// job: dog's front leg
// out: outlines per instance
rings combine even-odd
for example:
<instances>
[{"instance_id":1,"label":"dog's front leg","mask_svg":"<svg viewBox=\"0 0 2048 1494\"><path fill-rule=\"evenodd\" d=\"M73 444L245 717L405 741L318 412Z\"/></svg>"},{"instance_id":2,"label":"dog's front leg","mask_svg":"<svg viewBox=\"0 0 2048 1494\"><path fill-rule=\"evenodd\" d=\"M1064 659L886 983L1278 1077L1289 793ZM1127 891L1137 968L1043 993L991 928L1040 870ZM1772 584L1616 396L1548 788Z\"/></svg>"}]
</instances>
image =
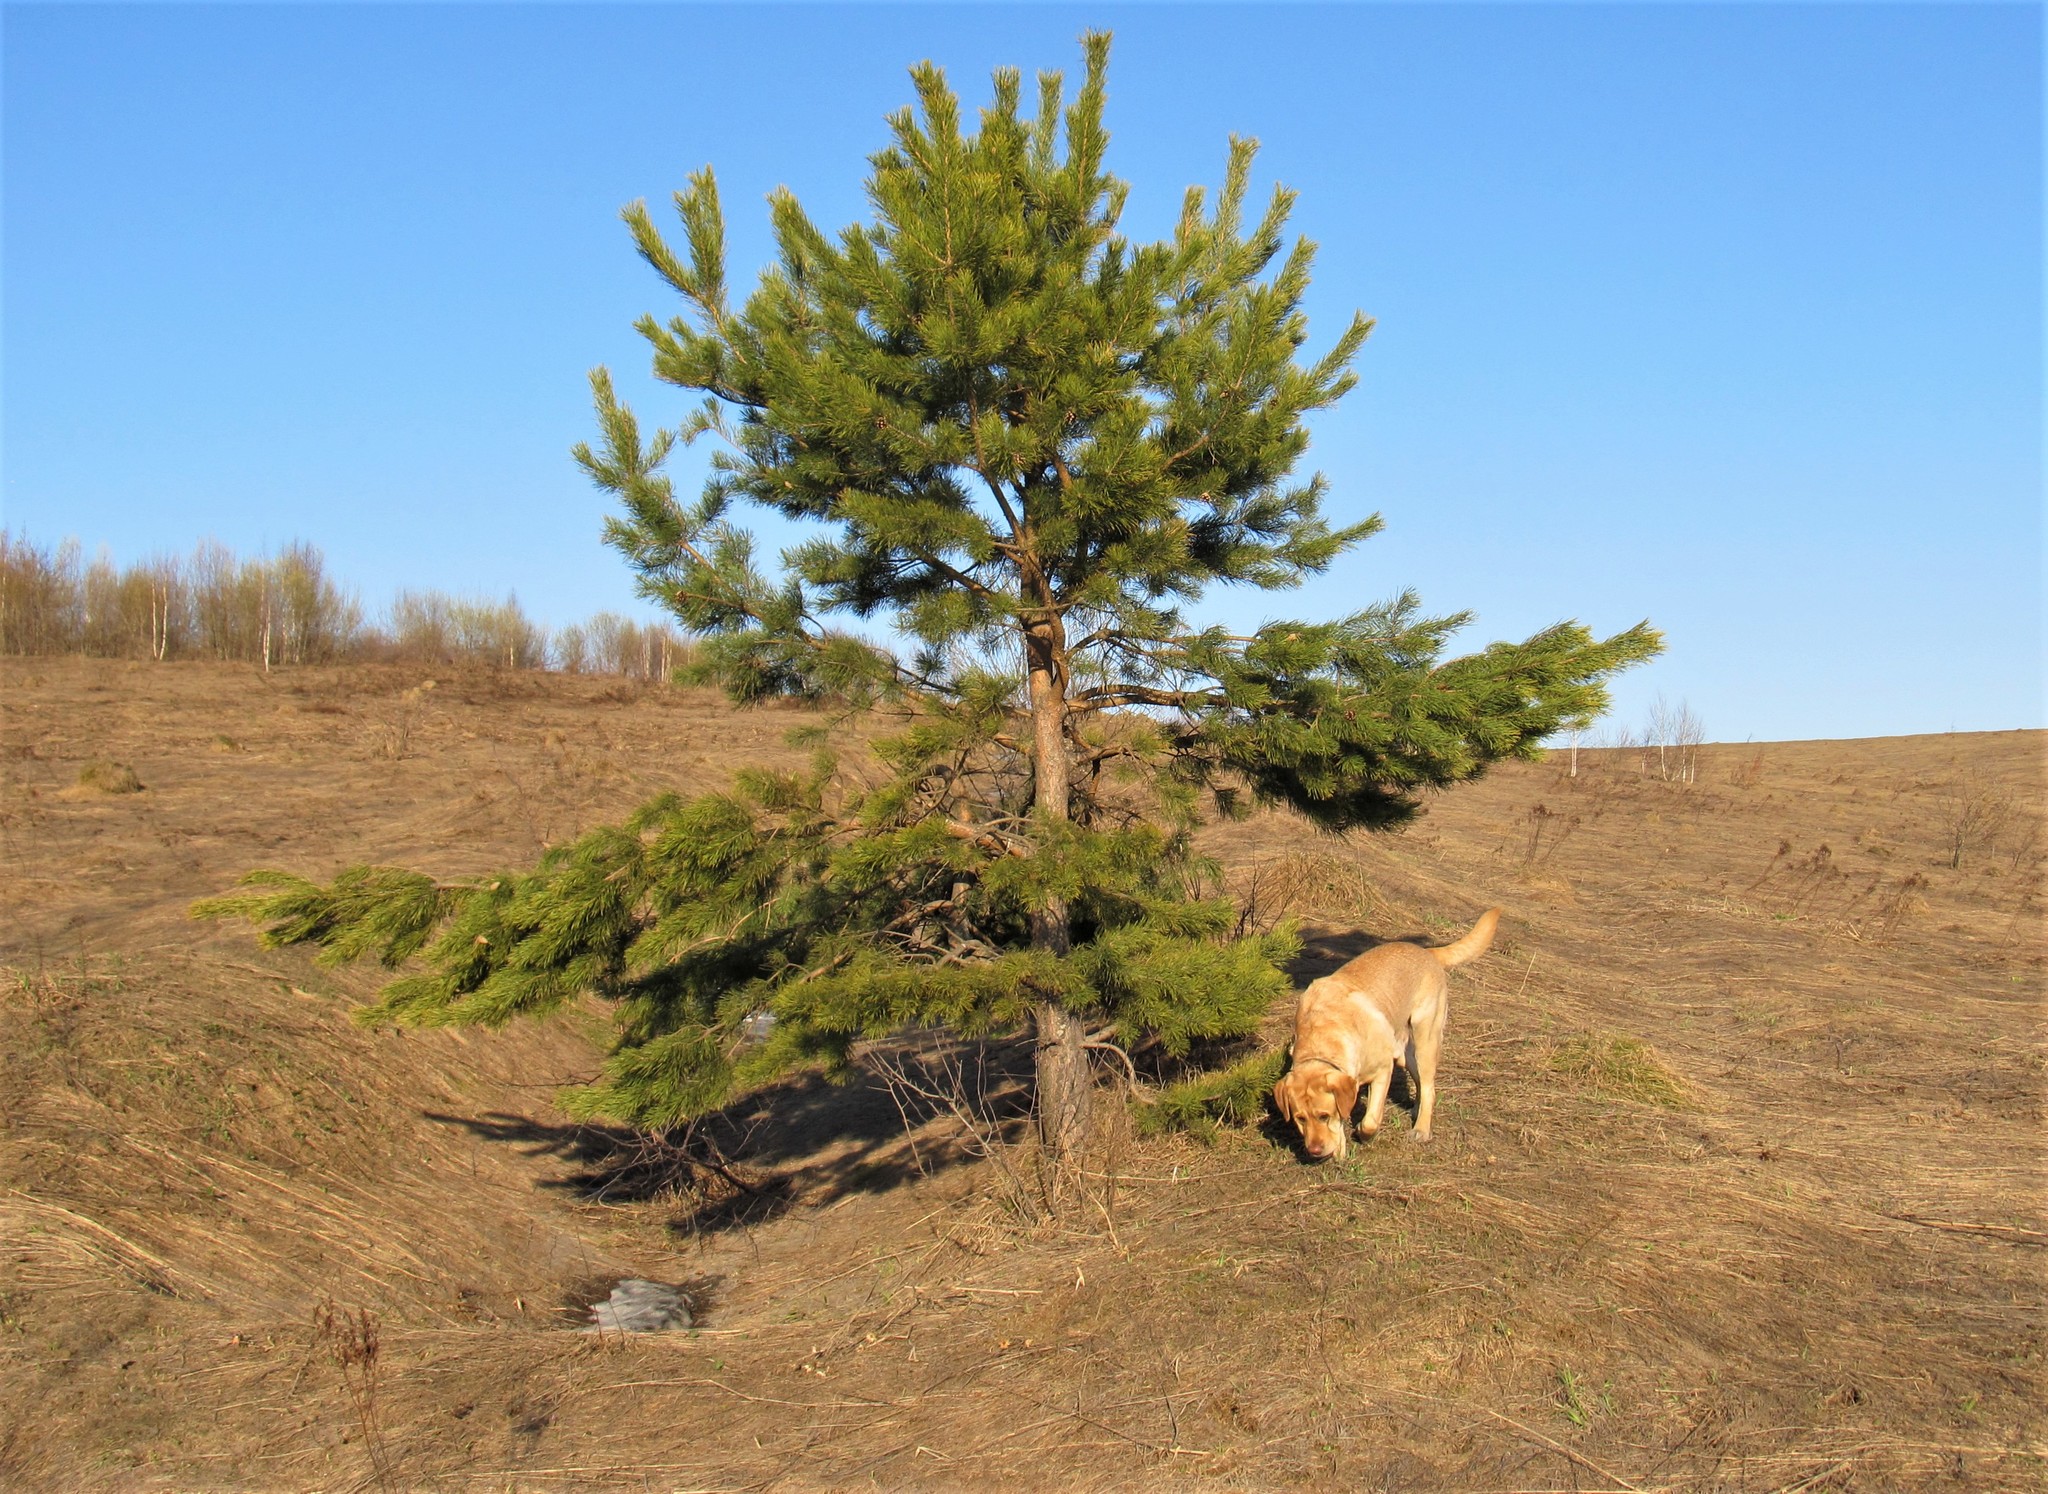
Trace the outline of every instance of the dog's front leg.
<instances>
[{"instance_id":1,"label":"dog's front leg","mask_svg":"<svg viewBox=\"0 0 2048 1494\"><path fill-rule=\"evenodd\" d=\"M1375 1135L1380 1128L1391 1083L1393 1065L1389 1063L1382 1066L1371 1078L1365 1113L1358 1123L1357 1132L1361 1139L1368 1139Z\"/></svg>"}]
</instances>

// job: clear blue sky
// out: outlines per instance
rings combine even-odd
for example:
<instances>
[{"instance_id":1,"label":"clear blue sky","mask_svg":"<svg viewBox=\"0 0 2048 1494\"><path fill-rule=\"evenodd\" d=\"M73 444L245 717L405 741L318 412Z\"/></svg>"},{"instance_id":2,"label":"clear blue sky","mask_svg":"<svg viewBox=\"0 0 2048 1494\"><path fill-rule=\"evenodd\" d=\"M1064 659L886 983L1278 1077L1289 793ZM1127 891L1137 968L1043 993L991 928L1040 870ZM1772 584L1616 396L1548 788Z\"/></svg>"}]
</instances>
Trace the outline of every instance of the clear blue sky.
<instances>
[{"instance_id":1,"label":"clear blue sky","mask_svg":"<svg viewBox=\"0 0 2048 1494\"><path fill-rule=\"evenodd\" d=\"M1435 610L1476 609L1470 647L1573 615L1604 631L1648 617L1668 632L1668 656L1624 681L1617 714L1634 724L1656 693L1690 702L1717 739L1821 737L2042 725L2042 11L2030 5L1127 7L8 6L4 9L4 526L44 543L73 535L126 561L213 535L246 552L306 537L377 607L400 585L518 597L545 622L634 605L624 568L597 540L604 505L567 456L590 429L584 371L607 363L648 419L672 420L681 401L649 380L633 317L673 309L615 217L635 197L663 204L691 169L714 164L726 195L735 273L768 257L761 196L785 182L830 226L860 216L864 162L925 56L979 103L992 65L1076 69L1082 29L1113 27L1111 167L1134 184L1125 226L1139 238L1168 233L1184 185L1216 180L1229 132L1261 138L1260 176L1301 190L1297 227L1322 245L1311 311L1327 339L1355 306L1378 318L1356 394L1319 420L1311 460L1329 474L1339 517L1382 511L1389 531L1303 593L1215 595L1225 620L1327 615L1414 584Z\"/></svg>"}]
</instances>

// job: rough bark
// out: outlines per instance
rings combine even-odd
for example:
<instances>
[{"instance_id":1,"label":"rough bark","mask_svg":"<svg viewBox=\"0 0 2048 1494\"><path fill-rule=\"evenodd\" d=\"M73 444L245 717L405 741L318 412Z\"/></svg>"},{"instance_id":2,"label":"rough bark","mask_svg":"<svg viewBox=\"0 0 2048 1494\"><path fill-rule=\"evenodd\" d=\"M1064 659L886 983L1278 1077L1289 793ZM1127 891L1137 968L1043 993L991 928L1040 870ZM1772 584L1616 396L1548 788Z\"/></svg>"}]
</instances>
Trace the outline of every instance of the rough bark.
<instances>
[{"instance_id":1,"label":"rough bark","mask_svg":"<svg viewBox=\"0 0 2048 1494\"><path fill-rule=\"evenodd\" d=\"M1088 1133L1093 1094L1083 1019L1047 1001L1036 1008L1036 1068L1039 1135L1057 1186L1067 1169L1080 1156ZM1034 808L1050 819L1065 820L1070 812L1070 762L1067 745L1067 677L1063 632L1055 615L1026 632L1026 648L1033 731ZM1033 946L1063 956L1070 951L1069 913L1063 899L1052 898L1032 916Z\"/></svg>"}]
</instances>

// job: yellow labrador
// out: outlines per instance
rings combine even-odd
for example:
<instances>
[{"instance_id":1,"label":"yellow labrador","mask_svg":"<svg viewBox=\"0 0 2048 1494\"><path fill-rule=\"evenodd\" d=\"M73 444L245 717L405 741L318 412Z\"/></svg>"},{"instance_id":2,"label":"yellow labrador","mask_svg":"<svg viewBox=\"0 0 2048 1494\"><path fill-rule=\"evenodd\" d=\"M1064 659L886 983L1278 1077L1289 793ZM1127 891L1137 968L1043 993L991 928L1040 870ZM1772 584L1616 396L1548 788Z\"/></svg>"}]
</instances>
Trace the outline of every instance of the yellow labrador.
<instances>
[{"instance_id":1,"label":"yellow labrador","mask_svg":"<svg viewBox=\"0 0 2048 1494\"><path fill-rule=\"evenodd\" d=\"M1492 942L1501 912L1497 907L1484 913L1465 936L1437 949L1399 941L1378 946L1305 988L1298 1001L1290 1069L1275 1088L1275 1102L1282 1116L1296 1126L1311 1157L1320 1160L1346 1154L1348 1125L1362 1087L1369 1087L1367 1108L1356 1130L1363 1140L1379 1130L1394 1066L1404 1063L1417 1090L1416 1141L1430 1140L1437 1062L1447 1014L1447 970L1481 957Z\"/></svg>"}]
</instances>

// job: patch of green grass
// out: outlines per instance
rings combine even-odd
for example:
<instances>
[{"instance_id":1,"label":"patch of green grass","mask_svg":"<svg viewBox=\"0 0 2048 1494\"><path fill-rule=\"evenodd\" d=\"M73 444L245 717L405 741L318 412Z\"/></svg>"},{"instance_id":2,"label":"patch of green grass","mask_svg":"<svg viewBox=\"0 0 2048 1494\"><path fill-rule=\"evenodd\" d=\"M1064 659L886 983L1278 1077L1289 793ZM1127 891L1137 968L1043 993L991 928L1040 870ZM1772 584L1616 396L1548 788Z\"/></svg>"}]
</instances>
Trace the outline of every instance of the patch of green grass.
<instances>
[{"instance_id":1,"label":"patch of green grass","mask_svg":"<svg viewBox=\"0 0 2048 1494\"><path fill-rule=\"evenodd\" d=\"M1599 1096L1676 1109L1689 1107L1685 1083L1660 1059L1652 1047L1636 1039L1615 1034L1583 1033L1564 1040L1552 1051L1549 1061L1552 1071Z\"/></svg>"}]
</instances>

